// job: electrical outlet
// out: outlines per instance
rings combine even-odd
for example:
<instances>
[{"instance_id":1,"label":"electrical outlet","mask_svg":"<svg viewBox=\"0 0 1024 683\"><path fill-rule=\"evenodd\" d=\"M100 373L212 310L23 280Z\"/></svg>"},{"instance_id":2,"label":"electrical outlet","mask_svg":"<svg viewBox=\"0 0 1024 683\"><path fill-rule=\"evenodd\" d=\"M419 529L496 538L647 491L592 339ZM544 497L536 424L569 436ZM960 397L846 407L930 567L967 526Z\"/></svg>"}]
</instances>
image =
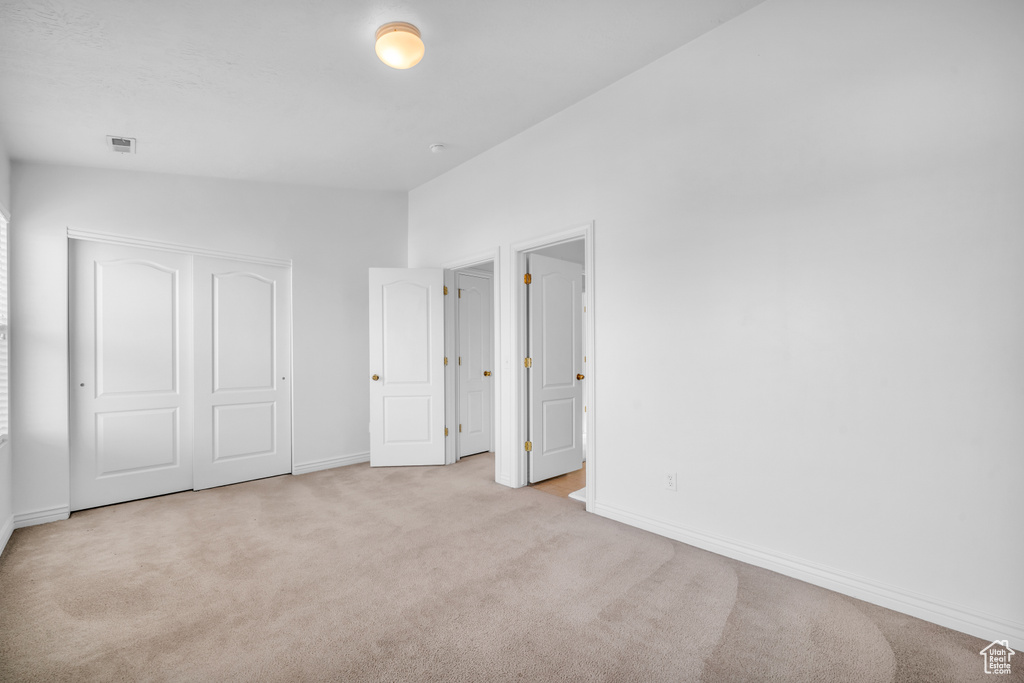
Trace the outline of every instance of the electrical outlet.
<instances>
[{"instance_id":1,"label":"electrical outlet","mask_svg":"<svg viewBox=\"0 0 1024 683\"><path fill-rule=\"evenodd\" d=\"M665 488L669 490L676 491L678 490L677 474L673 472L665 473Z\"/></svg>"}]
</instances>

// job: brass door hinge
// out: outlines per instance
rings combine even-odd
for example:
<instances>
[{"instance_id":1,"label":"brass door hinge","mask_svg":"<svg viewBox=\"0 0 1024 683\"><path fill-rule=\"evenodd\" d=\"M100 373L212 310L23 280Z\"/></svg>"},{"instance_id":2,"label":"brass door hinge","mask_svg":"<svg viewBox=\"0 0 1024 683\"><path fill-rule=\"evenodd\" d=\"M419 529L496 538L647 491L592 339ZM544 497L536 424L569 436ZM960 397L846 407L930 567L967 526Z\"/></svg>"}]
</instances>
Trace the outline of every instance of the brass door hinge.
<instances>
[{"instance_id":1,"label":"brass door hinge","mask_svg":"<svg viewBox=\"0 0 1024 683\"><path fill-rule=\"evenodd\" d=\"M445 285L443 289L443 293L444 295L448 295L448 289L446 285Z\"/></svg>"},{"instance_id":2,"label":"brass door hinge","mask_svg":"<svg viewBox=\"0 0 1024 683\"><path fill-rule=\"evenodd\" d=\"M532 442L530 441L526 441L524 447L527 452L531 452L532 450Z\"/></svg>"},{"instance_id":3,"label":"brass door hinge","mask_svg":"<svg viewBox=\"0 0 1024 683\"><path fill-rule=\"evenodd\" d=\"M462 425L460 422L459 429L460 434L462 431Z\"/></svg>"},{"instance_id":4,"label":"brass door hinge","mask_svg":"<svg viewBox=\"0 0 1024 683\"><path fill-rule=\"evenodd\" d=\"M448 429L449 428L445 427L445 435L447 438L448 434Z\"/></svg>"},{"instance_id":5,"label":"brass door hinge","mask_svg":"<svg viewBox=\"0 0 1024 683\"><path fill-rule=\"evenodd\" d=\"M447 366L448 364L448 357L444 357L444 365Z\"/></svg>"},{"instance_id":6,"label":"brass door hinge","mask_svg":"<svg viewBox=\"0 0 1024 683\"><path fill-rule=\"evenodd\" d=\"M458 288L458 298L461 298L461 292L464 291L460 288L459 290Z\"/></svg>"},{"instance_id":7,"label":"brass door hinge","mask_svg":"<svg viewBox=\"0 0 1024 683\"><path fill-rule=\"evenodd\" d=\"M532 358L528 357L524 359L524 367L527 368L531 368L533 363L532 362Z\"/></svg>"},{"instance_id":8,"label":"brass door hinge","mask_svg":"<svg viewBox=\"0 0 1024 683\"><path fill-rule=\"evenodd\" d=\"M524 276L524 284L528 285L532 283L532 278L531 274L527 273Z\"/></svg>"},{"instance_id":9,"label":"brass door hinge","mask_svg":"<svg viewBox=\"0 0 1024 683\"><path fill-rule=\"evenodd\" d=\"M461 356L458 357L458 363L460 367L461 365Z\"/></svg>"}]
</instances>

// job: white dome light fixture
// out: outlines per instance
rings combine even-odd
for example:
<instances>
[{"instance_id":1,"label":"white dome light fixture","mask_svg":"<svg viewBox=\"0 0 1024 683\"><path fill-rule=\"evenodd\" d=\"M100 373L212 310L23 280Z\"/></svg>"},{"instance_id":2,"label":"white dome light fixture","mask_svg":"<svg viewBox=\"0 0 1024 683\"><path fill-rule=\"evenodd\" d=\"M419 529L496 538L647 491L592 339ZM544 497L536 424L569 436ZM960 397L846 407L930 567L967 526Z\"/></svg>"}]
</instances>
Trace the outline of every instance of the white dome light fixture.
<instances>
[{"instance_id":1,"label":"white dome light fixture","mask_svg":"<svg viewBox=\"0 0 1024 683\"><path fill-rule=\"evenodd\" d=\"M419 63L425 53L425 46L420 37L420 31L414 25L404 22L390 22L377 29L375 49L378 56L386 65L396 69L408 69Z\"/></svg>"}]
</instances>

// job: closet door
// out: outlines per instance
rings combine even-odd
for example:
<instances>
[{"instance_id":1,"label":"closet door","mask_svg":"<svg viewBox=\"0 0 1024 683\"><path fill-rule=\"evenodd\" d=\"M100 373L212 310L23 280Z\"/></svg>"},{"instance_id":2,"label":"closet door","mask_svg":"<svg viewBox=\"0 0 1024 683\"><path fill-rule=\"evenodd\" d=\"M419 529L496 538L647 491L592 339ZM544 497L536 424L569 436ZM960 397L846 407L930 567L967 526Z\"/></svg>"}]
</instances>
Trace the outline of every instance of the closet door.
<instances>
[{"instance_id":1,"label":"closet door","mask_svg":"<svg viewBox=\"0 0 1024 683\"><path fill-rule=\"evenodd\" d=\"M458 315L459 431L459 458L487 451L491 448L493 415L492 404L493 350L491 340L493 325L491 312L492 296L491 279L458 272Z\"/></svg>"},{"instance_id":2,"label":"closet door","mask_svg":"<svg viewBox=\"0 0 1024 683\"><path fill-rule=\"evenodd\" d=\"M193 485L192 429L193 375L190 350L192 333L192 280L189 255L72 239L69 248L71 510L76 510L190 489Z\"/></svg>"},{"instance_id":3,"label":"closet door","mask_svg":"<svg viewBox=\"0 0 1024 683\"><path fill-rule=\"evenodd\" d=\"M194 260L195 306L195 490L291 472L290 313L290 269L281 267L197 256Z\"/></svg>"}]
</instances>

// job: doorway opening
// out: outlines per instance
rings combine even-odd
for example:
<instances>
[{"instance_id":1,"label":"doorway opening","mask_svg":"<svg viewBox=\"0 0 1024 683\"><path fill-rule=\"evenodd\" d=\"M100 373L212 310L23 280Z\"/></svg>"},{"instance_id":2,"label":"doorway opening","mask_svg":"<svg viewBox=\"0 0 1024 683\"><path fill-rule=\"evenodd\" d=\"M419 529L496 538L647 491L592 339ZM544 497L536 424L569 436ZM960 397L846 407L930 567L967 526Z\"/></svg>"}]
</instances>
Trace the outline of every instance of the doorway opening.
<instances>
[{"instance_id":1,"label":"doorway opening","mask_svg":"<svg viewBox=\"0 0 1024 683\"><path fill-rule=\"evenodd\" d=\"M452 338L454 353L449 356L449 366L453 368L454 390L454 414L457 419L454 460L495 450L495 411L494 378L496 373L493 292L494 260L489 260L451 270L454 287L448 287L454 327Z\"/></svg>"},{"instance_id":2,"label":"doorway opening","mask_svg":"<svg viewBox=\"0 0 1024 683\"><path fill-rule=\"evenodd\" d=\"M500 436L499 422L497 415L500 380L498 351L500 344L498 320L499 300L499 255L496 251L446 265L443 273L447 295L445 299L445 352L447 362L445 368L445 409L449 435L446 441L446 464L453 464L462 458L478 454L495 453Z\"/></svg>"},{"instance_id":3,"label":"doorway opening","mask_svg":"<svg viewBox=\"0 0 1024 683\"><path fill-rule=\"evenodd\" d=\"M594 304L593 225L589 224L572 230L513 246L511 256L515 277L512 292L512 335L517 372L513 382L513 426L518 436L514 486L532 485L563 490L573 486L572 497L586 502L588 511L593 509L596 477L594 387ZM581 481L581 491L574 486Z\"/></svg>"},{"instance_id":4,"label":"doorway opening","mask_svg":"<svg viewBox=\"0 0 1024 683\"><path fill-rule=\"evenodd\" d=\"M370 268L370 461L372 466L453 464L470 450L460 450L460 407L457 311L460 274L484 279L491 274L491 354L479 353L481 360L473 371L489 380L491 435L495 482L516 489L585 466L587 511L594 511L597 467L595 388L596 384L594 226L590 223L552 235L501 247L436 268ZM579 346L553 353L534 353L531 349L529 318L531 285L534 298L543 290L552 294L546 305L542 295L531 309L551 312L545 322L573 319L573 324L544 325L544 329L565 328ZM568 449L577 451L577 465L558 472L543 472L537 456ZM545 431L539 418L568 418L569 427ZM373 455L385 446L401 450L402 457L386 461ZM553 390L542 403L529 398L530 386ZM531 260L542 266L534 286L523 279L536 269ZM386 409L394 411L393 419L374 419ZM582 265L559 257L568 255L577 262L582 242ZM549 413L531 415L531 409L538 406ZM538 357L539 365L530 367L531 354ZM461 401L469 406L475 399L468 396ZM530 384L531 370L540 382ZM533 443L550 446L535 451ZM550 274L550 288L544 283Z\"/></svg>"}]
</instances>

